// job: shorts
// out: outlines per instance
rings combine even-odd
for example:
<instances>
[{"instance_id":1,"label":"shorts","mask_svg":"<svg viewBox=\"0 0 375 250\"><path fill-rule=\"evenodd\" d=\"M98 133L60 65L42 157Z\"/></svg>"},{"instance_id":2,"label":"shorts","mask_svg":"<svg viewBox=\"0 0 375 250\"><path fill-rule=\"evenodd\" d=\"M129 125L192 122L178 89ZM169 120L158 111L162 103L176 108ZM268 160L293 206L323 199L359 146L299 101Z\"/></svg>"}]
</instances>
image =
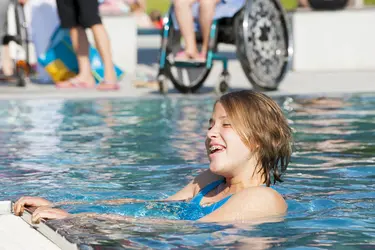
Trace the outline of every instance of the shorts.
<instances>
[{"instance_id":1,"label":"shorts","mask_svg":"<svg viewBox=\"0 0 375 250\"><path fill-rule=\"evenodd\" d=\"M75 27L80 26L84 28L89 28L97 24L102 24L101 18L99 14L99 5L98 0L56 0L57 8L62 28L71 28Z\"/></svg>"}]
</instances>

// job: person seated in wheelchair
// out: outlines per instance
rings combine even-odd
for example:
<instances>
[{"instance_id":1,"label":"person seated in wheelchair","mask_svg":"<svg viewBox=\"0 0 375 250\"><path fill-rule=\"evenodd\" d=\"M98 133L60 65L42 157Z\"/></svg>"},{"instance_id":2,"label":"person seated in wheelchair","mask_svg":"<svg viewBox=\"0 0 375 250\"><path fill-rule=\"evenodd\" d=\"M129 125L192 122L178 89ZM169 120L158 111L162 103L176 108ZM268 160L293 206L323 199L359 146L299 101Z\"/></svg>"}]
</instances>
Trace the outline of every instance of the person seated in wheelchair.
<instances>
[{"instance_id":1,"label":"person seated in wheelchair","mask_svg":"<svg viewBox=\"0 0 375 250\"><path fill-rule=\"evenodd\" d=\"M190 61L190 60L202 62L206 62L206 56L208 48L211 25L214 17L217 4L222 3L226 3L226 0L173 0L174 9L176 18L179 26L180 31L185 43L185 47L184 51L178 52L175 57L175 61ZM192 9L192 5L198 1L199 3L199 19L200 31L202 34L202 44L201 51L198 50L195 33L195 27L193 14Z\"/></svg>"},{"instance_id":2,"label":"person seated in wheelchair","mask_svg":"<svg viewBox=\"0 0 375 250\"><path fill-rule=\"evenodd\" d=\"M220 93L227 91L229 78L228 63L229 58L225 55L220 55L219 44L235 45L236 49L236 55L245 75L253 86L263 91L275 90L284 78L289 69L293 48L290 37L289 20L279 0L174 0L173 4L169 11L168 15L164 20L159 66L158 79L161 93L166 91L169 80L181 93L194 93L202 86L209 74L215 61L221 61L223 65L221 74L214 90ZM181 46L181 36L185 41ZM196 26L200 23L201 27Z\"/></svg>"}]
</instances>

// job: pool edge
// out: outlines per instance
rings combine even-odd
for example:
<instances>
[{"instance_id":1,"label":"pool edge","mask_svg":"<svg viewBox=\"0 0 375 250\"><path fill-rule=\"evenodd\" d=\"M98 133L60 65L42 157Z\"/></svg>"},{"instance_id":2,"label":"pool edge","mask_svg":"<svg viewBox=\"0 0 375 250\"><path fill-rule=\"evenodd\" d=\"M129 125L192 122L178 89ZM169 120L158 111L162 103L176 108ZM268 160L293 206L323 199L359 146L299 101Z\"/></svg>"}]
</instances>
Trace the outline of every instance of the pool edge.
<instances>
[{"instance_id":1,"label":"pool edge","mask_svg":"<svg viewBox=\"0 0 375 250\"><path fill-rule=\"evenodd\" d=\"M31 223L31 215L29 212L25 211L21 218L25 227L25 231L27 226L28 229L33 229L41 235L43 236L43 238L47 241L43 244L49 245L52 244L56 246L56 249L69 250L78 250L78 245L71 242L43 222L36 224ZM18 217L12 214L12 201L0 201L0 216L9 216ZM4 225L7 229L12 226L6 224ZM21 235L21 239L25 239L25 235ZM32 231L27 231L30 232Z\"/></svg>"}]
</instances>

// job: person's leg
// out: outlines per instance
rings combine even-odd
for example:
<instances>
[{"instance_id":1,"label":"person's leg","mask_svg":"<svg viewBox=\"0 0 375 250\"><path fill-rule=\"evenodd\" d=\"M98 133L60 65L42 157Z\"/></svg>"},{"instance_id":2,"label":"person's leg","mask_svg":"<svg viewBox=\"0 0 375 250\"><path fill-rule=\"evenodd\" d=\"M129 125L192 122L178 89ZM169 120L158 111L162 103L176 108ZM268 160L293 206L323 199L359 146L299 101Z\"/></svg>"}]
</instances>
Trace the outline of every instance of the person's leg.
<instances>
[{"instance_id":1,"label":"person's leg","mask_svg":"<svg viewBox=\"0 0 375 250\"><path fill-rule=\"evenodd\" d=\"M112 51L108 35L106 30L102 23L101 18L99 14L99 6L97 0L77 0L80 6L80 15L81 19L80 21L83 27L91 28L93 33L96 47L103 61L104 67L104 82L99 85L98 89L104 90L109 89L118 89L117 81L117 77L112 59Z\"/></svg>"},{"instance_id":2,"label":"person's leg","mask_svg":"<svg viewBox=\"0 0 375 250\"><path fill-rule=\"evenodd\" d=\"M307 1L309 0L299 0L299 3L300 7L309 8L310 6L309 2Z\"/></svg>"},{"instance_id":3,"label":"person's leg","mask_svg":"<svg viewBox=\"0 0 375 250\"><path fill-rule=\"evenodd\" d=\"M104 77L105 81L114 83L117 81L117 77L114 69L114 65L112 59L112 51L108 35L106 30L102 24L97 24L91 27L93 33L96 46L99 52L104 64L104 69L105 73Z\"/></svg>"},{"instance_id":4,"label":"person's leg","mask_svg":"<svg viewBox=\"0 0 375 250\"><path fill-rule=\"evenodd\" d=\"M76 0L58 0L56 1L58 13L60 19L61 27L64 28L69 29L73 47L77 57L79 72L77 76L67 81L59 82L56 83L57 87L61 88L78 87L95 87L95 82L93 77L92 77L90 64L88 56L88 40L86 34L84 30L79 23L79 7Z\"/></svg>"},{"instance_id":5,"label":"person's leg","mask_svg":"<svg viewBox=\"0 0 375 250\"><path fill-rule=\"evenodd\" d=\"M220 1L221 0L200 0L200 16L199 18L202 35L203 41L202 45L201 54L206 55L208 48L210 32L212 21L215 14L215 10L216 6Z\"/></svg>"},{"instance_id":6,"label":"person's leg","mask_svg":"<svg viewBox=\"0 0 375 250\"><path fill-rule=\"evenodd\" d=\"M173 2L174 6L174 10L181 34L183 36L185 44L185 52L187 56L191 58L195 58L199 55L197 47L194 27L194 23L192 11L192 4L197 0L174 0Z\"/></svg>"},{"instance_id":7,"label":"person's leg","mask_svg":"<svg viewBox=\"0 0 375 250\"><path fill-rule=\"evenodd\" d=\"M78 75L75 77L79 82L84 83L87 87L91 86L95 86L95 80L92 74L91 70L91 66L89 58L89 44L87 36L85 29L79 26L77 26L70 29L70 34L72 42L73 48L76 54L78 63L79 71Z\"/></svg>"},{"instance_id":8,"label":"person's leg","mask_svg":"<svg viewBox=\"0 0 375 250\"><path fill-rule=\"evenodd\" d=\"M10 56L10 53L8 44L4 45L3 44L3 39L7 32L7 20L8 16L7 14L10 2L10 0L0 0L0 45L2 46L1 57L1 62L2 68L4 75L8 76L13 75L14 67L12 60Z\"/></svg>"}]
</instances>

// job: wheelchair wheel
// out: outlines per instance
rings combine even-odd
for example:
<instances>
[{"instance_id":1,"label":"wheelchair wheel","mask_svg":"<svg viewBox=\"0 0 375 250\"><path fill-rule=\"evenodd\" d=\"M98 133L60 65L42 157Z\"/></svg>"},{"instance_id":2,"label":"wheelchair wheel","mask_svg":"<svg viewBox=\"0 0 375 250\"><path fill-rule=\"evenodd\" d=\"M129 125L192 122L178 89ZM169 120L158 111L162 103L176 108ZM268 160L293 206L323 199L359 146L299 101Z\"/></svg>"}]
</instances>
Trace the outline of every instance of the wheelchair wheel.
<instances>
[{"instance_id":1,"label":"wheelchair wheel","mask_svg":"<svg viewBox=\"0 0 375 250\"><path fill-rule=\"evenodd\" d=\"M209 74L211 69L209 69L204 65L197 67L177 67L173 64L174 60L174 56L183 49L181 45L181 36L179 31L175 30L172 23L170 25L169 35L167 40L166 53L167 58L164 70L165 74L171 81L174 86L179 92L184 93L193 93L197 91L203 84L205 80Z\"/></svg>"},{"instance_id":2,"label":"wheelchair wheel","mask_svg":"<svg viewBox=\"0 0 375 250\"><path fill-rule=\"evenodd\" d=\"M239 59L246 76L255 88L265 91L270 90L276 90L286 74L292 54L291 39L285 13L278 0L252 0L247 1L243 9L236 15L235 20L236 39L237 55Z\"/></svg>"}]
</instances>

